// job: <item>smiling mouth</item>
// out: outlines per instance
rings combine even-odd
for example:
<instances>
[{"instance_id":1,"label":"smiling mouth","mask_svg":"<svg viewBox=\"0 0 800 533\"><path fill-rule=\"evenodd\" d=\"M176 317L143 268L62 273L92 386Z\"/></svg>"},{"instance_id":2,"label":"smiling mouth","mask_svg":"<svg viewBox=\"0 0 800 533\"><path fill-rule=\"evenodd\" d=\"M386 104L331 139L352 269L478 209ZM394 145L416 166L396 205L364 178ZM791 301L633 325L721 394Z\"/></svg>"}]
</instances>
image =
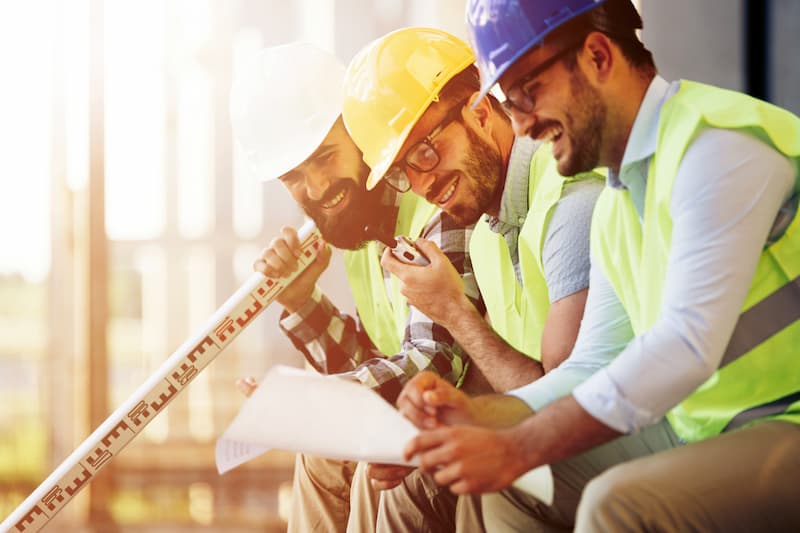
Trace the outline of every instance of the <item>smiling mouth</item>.
<instances>
[{"instance_id":1,"label":"smiling mouth","mask_svg":"<svg viewBox=\"0 0 800 533\"><path fill-rule=\"evenodd\" d=\"M460 178L455 178L442 192L434 196L433 202L440 206L444 206L453 196L457 187Z\"/></svg>"},{"instance_id":2,"label":"smiling mouth","mask_svg":"<svg viewBox=\"0 0 800 533\"><path fill-rule=\"evenodd\" d=\"M334 208L340 204L347 195L347 189L342 188L333 198L319 204L322 208L326 209L330 209Z\"/></svg>"},{"instance_id":3,"label":"smiling mouth","mask_svg":"<svg viewBox=\"0 0 800 533\"><path fill-rule=\"evenodd\" d=\"M561 137L563 133L563 128L560 126L555 126L548 129L537 137L540 140L546 142L557 142Z\"/></svg>"}]
</instances>

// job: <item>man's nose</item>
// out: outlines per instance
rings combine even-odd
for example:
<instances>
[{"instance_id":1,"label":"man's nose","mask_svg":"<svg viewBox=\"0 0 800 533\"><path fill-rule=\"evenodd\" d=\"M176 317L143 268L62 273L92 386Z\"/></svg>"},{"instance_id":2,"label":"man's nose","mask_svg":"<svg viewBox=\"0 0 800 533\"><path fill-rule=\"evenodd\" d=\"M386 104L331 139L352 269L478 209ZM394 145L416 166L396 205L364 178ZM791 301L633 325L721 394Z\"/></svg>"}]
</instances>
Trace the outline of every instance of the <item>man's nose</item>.
<instances>
[{"instance_id":1,"label":"man's nose","mask_svg":"<svg viewBox=\"0 0 800 533\"><path fill-rule=\"evenodd\" d=\"M409 167L406 170L407 176L411 185L412 190L419 195L425 197L436 179L434 172L423 172L417 171Z\"/></svg>"},{"instance_id":2,"label":"man's nose","mask_svg":"<svg viewBox=\"0 0 800 533\"><path fill-rule=\"evenodd\" d=\"M326 172L317 169L306 172L305 181L307 195L311 200L318 201L323 198L330 187L330 178Z\"/></svg>"},{"instance_id":3,"label":"man's nose","mask_svg":"<svg viewBox=\"0 0 800 533\"><path fill-rule=\"evenodd\" d=\"M515 136L520 137L529 136L536 122L535 115L533 112L524 112L513 107L509 113L511 118L512 126Z\"/></svg>"}]
</instances>

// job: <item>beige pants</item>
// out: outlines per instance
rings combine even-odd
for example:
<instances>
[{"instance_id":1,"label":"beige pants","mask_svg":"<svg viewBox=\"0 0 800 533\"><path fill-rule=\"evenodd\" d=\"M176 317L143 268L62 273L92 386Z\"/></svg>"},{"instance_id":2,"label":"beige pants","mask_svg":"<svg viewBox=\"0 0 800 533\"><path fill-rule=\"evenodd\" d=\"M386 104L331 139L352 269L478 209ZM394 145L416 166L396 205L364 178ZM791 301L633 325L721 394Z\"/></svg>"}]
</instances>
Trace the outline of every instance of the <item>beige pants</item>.
<instances>
[{"instance_id":1,"label":"beige pants","mask_svg":"<svg viewBox=\"0 0 800 533\"><path fill-rule=\"evenodd\" d=\"M480 498L476 496L463 498L459 498L446 488L437 485L431 476L416 469L404 479L403 483L394 489L381 492L377 521L377 532L382 533L407 532L424 533L454 532L477 533L483 532L482 522L480 518Z\"/></svg>"},{"instance_id":2,"label":"beige pants","mask_svg":"<svg viewBox=\"0 0 800 533\"><path fill-rule=\"evenodd\" d=\"M375 531L378 514L378 501L380 494L372 489L366 474L366 464L345 462L298 454L295 466L288 531L292 533L318 532L362 532L367 533ZM383 512L382 531L451 531L455 527L456 497L447 490L437 486L431 478L422 478L420 473L416 472L406 478L406 483L397 488L387 512ZM491 387L476 365L471 365L462 389L470 395L491 392ZM477 498L472 498L463 504L459 503L460 512L467 524L479 523L480 506ZM482 531L471 527L460 531Z\"/></svg>"},{"instance_id":3,"label":"beige pants","mask_svg":"<svg viewBox=\"0 0 800 533\"><path fill-rule=\"evenodd\" d=\"M689 445L678 445L666 422L650 428L637 435L624 437L572 459L553 465L556 482L553 506L546 506L528 494L514 489L484 496L482 502L487 531L568 531L585 532L672 531L768 532L800 531L800 426L779 422L763 422L753 426Z\"/></svg>"},{"instance_id":4,"label":"beige pants","mask_svg":"<svg viewBox=\"0 0 800 533\"><path fill-rule=\"evenodd\" d=\"M377 514L378 494L372 490L366 475L366 464L326 459L302 454L298 454L296 459L292 491L292 500L288 528L289 533L324 532L374 532Z\"/></svg>"}]
</instances>

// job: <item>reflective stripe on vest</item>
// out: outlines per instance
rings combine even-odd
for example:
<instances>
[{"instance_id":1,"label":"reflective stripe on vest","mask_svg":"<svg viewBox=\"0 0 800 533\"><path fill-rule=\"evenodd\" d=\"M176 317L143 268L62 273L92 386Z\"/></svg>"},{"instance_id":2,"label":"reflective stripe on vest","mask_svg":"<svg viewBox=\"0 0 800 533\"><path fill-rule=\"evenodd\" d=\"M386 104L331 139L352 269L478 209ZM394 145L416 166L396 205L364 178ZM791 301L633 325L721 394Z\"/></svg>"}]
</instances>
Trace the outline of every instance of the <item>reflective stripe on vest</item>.
<instances>
[{"instance_id":1,"label":"reflective stripe on vest","mask_svg":"<svg viewBox=\"0 0 800 533\"><path fill-rule=\"evenodd\" d=\"M688 146L704 127L739 130L754 136L794 160L796 169L800 167L800 119L784 110L742 94L682 80L680 90L663 105L659 117L658 146L649 168L643 221L640 221L627 191L606 188L596 205L592 228L592 253L629 315L635 334L640 335L653 326L659 315L672 233L672 221L670 213L671 190L678 167ZM667 415L678 435L689 443L767 416L800 424L800 290L797 285L800 274L800 217L795 216L782 236L762 253L738 322L726 350L723 363L714 374Z\"/></svg>"},{"instance_id":2,"label":"reflective stripe on vest","mask_svg":"<svg viewBox=\"0 0 800 533\"><path fill-rule=\"evenodd\" d=\"M800 277L797 277L740 315L733 333L721 361L720 368L724 367L750 351L771 337L800 319Z\"/></svg>"},{"instance_id":3,"label":"reflective stripe on vest","mask_svg":"<svg viewBox=\"0 0 800 533\"><path fill-rule=\"evenodd\" d=\"M399 289L399 280L394 276L390 276L389 284L391 288L387 289L381 264L378 242L372 241L359 250L345 252L344 256L346 273L361 323L375 346L384 355L393 355L399 353L408 315L408 306ZM419 237L428 223L439 209L415 194L407 193L401 199L394 235L406 235L413 238Z\"/></svg>"}]
</instances>

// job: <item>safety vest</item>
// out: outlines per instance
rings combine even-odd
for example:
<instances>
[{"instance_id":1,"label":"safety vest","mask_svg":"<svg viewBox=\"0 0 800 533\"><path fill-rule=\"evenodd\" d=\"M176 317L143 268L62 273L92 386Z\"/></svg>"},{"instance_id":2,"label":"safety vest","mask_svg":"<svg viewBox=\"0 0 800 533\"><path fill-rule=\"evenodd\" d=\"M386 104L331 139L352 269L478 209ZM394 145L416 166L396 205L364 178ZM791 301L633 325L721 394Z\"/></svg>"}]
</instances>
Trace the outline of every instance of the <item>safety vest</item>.
<instances>
[{"instance_id":1,"label":"safety vest","mask_svg":"<svg viewBox=\"0 0 800 533\"><path fill-rule=\"evenodd\" d=\"M405 297L400 293L399 279L391 275L388 288L385 282L383 269L380 264L380 253L377 241L371 241L359 250L345 252L344 256L346 273L361 323L375 346L382 354L393 355L400 351L409 312ZM394 234L418 238L438 208L415 194L410 193L402 195Z\"/></svg>"},{"instance_id":2,"label":"safety vest","mask_svg":"<svg viewBox=\"0 0 800 533\"><path fill-rule=\"evenodd\" d=\"M534 359L541 360L541 340L545 321L550 305L541 252L546 234L546 228L553 210L562 195L564 184L580 179L603 178L597 173L587 173L574 178L566 178L558 174L550 146L545 144L536 150L530 164L528 188L528 214L518 236L518 255L522 287L518 281L507 244L503 236L492 231L485 220L478 221L470 240L470 253L474 271L493 329L512 347Z\"/></svg>"},{"instance_id":3,"label":"safety vest","mask_svg":"<svg viewBox=\"0 0 800 533\"><path fill-rule=\"evenodd\" d=\"M687 148L700 131L706 128L740 130L749 133L794 160L796 170L800 161L800 119L789 112L742 94L682 80L680 90L664 104L660 112L657 151L649 166L644 212L641 223L627 191L606 187L596 205L592 225L592 252L630 317L634 333L639 336L654 325L661 310L666 267L671 245L672 221L670 210L671 192L677 170ZM800 217L795 217L781 238L763 250L750 289L719 369L702 385L667 415L677 434L687 442L697 441L759 419L772 418L800 423L800 255Z\"/></svg>"}]
</instances>

